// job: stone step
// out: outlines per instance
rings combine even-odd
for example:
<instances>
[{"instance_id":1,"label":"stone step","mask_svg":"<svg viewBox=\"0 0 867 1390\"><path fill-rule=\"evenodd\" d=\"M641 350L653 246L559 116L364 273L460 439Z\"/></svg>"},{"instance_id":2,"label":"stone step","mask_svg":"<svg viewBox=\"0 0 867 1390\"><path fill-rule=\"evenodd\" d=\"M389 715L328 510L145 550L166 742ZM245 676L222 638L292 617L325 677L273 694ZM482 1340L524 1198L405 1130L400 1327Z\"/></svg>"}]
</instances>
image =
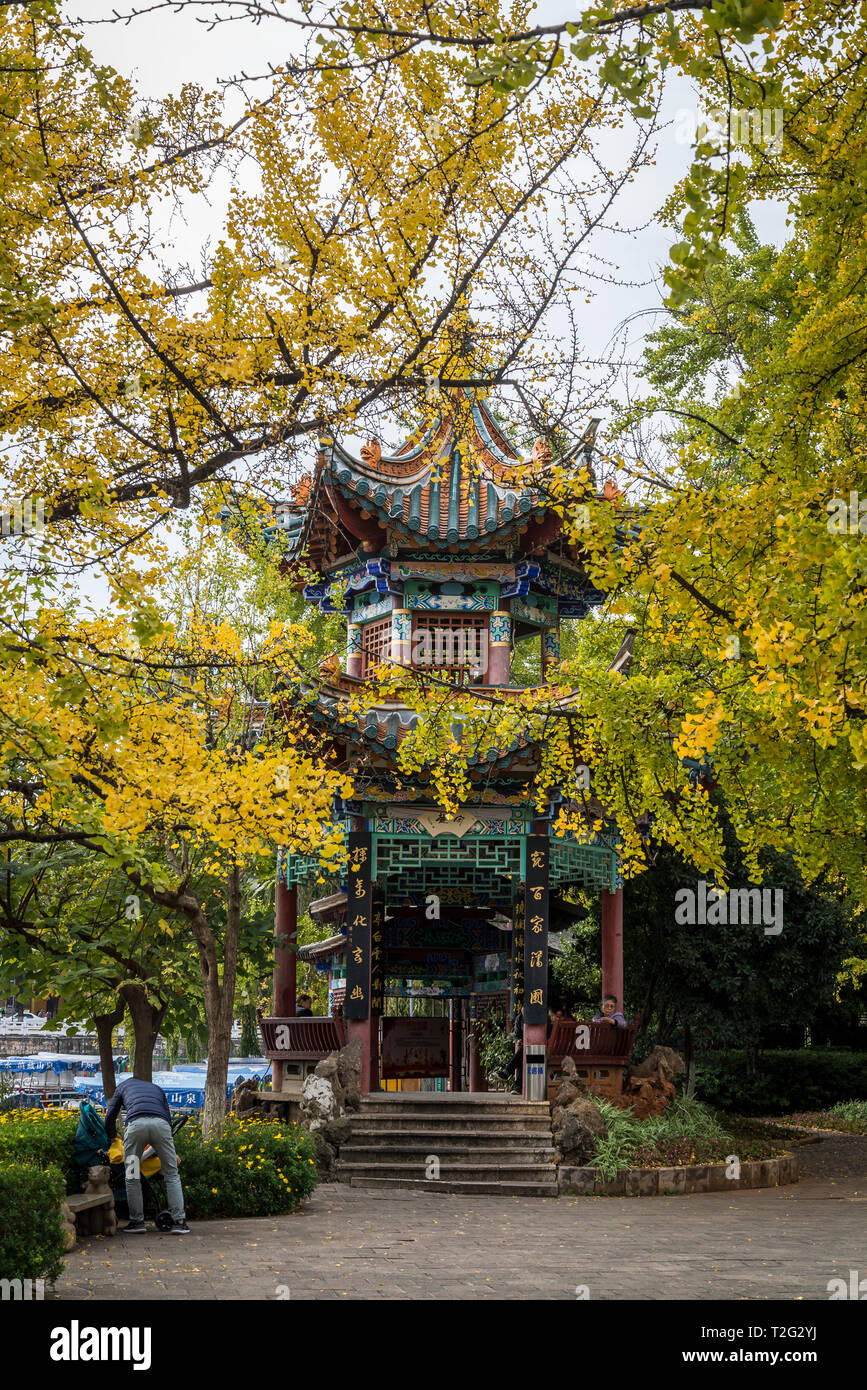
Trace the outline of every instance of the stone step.
<instances>
[{"instance_id":1,"label":"stone step","mask_svg":"<svg viewBox=\"0 0 867 1390\"><path fill-rule=\"evenodd\" d=\"M403 1144L371 1145L350 1140L340 1146L340 1161L377 1163L417 1161L423 1164L432 1153L442 1162L475 1162L488 1167L518 1163L553 1164L555 1149L549 1144L485 1147L454 1144Z\"/></svg>"},{"instance_id":2,"label":"stone step","mask_svg":"<svg viewBox=\"0 0 867 1390\"><path fill-rule=\"evenodd\" d=\"M351 1117L353 1133L375 1135L386 1134L441 1134L446 1136L459 1134L481 1138L487 1136L504 1138L525 1135L551 1135L550 1117L530 1118L525 1117L511 1124L503 1124L493 1117L488 1123L485 1117L467 1118L452 1116L435 1119L422 1116L410 1116L390 1117L370 1116L363 1113Z\"/></svg>"},{"instance_id":3,"label":"stone step","mask_svg":"<svg viewBox=\"0 0 867 1390\"><path fill-rule=\"evenodd\" d=\"M470 1113L474 1114L495 1113L503 1117L521 1114L549 1114L549 1105L546 1100L532 1101L512 1096L499 1098L479 1093L472 1095L453 1095L433 1093L429 1095L372 1095L361 1098L361 1113L372 1111L390 1113Z\"/></svg>"},{"instance_id":4,"label":"stone step","mask_svg":"<svg viewBox=\"0 0 867 1390\"><path fill-rule=\"evenodd\" d=\"M439 1180L425 1178L422 1157L414 1162L402 1161L398 1162L386 1161L365 1162L341 1158L338 1164L339 1178L401 1178L434 1184L441 1182L480 1181L496 1184L507 1182L547 1183L556 1188L557 1179L556 1168L551 1164L531 1162L499 1162L495 1164L480 1162L441 1162Z\"/></svg>"},{"instance_id":5,"label":"stone step","mask_svg":"<svg viewBox=\"0 0 867 1390\"><path fill-rule=\"evenodd\" d=\"M373 1189L410 1189L424 1195L509 1196L544 1198L555 1198L559 1195L555 1178L549 1182L464 1180L435 1181L398 1177L353 1177L345 1180L354 1188Z\"/></svg>"},{"instance_id":6,"label":"stone step","mask_svg":"<svg viewBox=\"0 0 867 1390\"><path fill-rule=\"evenodd\" d=\"M370 1146L385 1147L394 1144L421 1147L431 1144L479 1148L486 1151L492 1148L508 1149L517 1146L551 1145L551 1128L547 1126L531 1130L524 1127L517 1129L494 1128L481 1131L475 1128L409 1126L405 1127L377 1126L355 1123L346 1143L360 1142Z\"/></svg>"}]
</instances>

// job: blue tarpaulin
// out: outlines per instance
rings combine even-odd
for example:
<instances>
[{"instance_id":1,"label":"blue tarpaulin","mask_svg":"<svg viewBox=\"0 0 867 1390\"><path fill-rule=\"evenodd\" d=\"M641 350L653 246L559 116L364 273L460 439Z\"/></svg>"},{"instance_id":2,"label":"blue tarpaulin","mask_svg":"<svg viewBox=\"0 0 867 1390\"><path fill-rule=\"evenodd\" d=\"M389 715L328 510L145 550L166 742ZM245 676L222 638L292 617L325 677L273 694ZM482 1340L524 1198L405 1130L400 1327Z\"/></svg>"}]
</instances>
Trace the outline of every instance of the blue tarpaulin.
<instances>
[{"instance_id":1,"label":"blue tarpaulin","mask_svg":"<svg viewBox=\"0 0 867 1390\"><path fill-rule=\"evenodd\" d=\"M152 1082L164 1091L170 1108L177 1109L200 1109L204 1102L206 1066L197 1064L197 1070L186 1068L165 1072L154 1072ZM270 1063L260 1057L245 1064L240 1062L230 1064L227 1079L227 1098L231 1096L235 1081L240 1077L261 1079L270 1073ZM102 1105L106 1103L101 1074L97 1077L76 1077L73 1083L74 1089L87 1096L93 1103Z\"/></svg>"},{"instance_id":2,"label":"blue tarpaulin","mask_svg":"<svg viewBox=\"0 0 867 1390\"><path fill-rule=\"evenodd\" d=\"M86 1074L100 1071L100 1057L56 1053L40 1052L35 1054L9 1056L0 1058L0 1071L40 1074L49 1071L76 1070ZM116 1066L127 1059L125 1055L116 1055L113 1060Z\"/></svg>"}]
</instances>

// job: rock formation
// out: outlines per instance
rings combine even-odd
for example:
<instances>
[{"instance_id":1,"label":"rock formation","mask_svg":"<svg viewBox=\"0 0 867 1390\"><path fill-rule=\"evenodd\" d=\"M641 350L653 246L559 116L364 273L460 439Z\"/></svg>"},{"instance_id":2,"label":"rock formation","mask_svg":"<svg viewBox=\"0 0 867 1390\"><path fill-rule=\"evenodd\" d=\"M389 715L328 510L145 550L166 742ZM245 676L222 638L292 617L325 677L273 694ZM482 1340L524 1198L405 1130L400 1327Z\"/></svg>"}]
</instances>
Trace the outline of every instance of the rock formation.
<instances>
[{"instance_id":1,"label":"rock formation","mask_svg":"<svg viewBox=\"0 0 867 1390\"><path fill-rule=\"evenodd\" d=\"M363 1057L363 1048L360 1040L353 1039L337 1052L332 1053L317 1064L312 1074L307 1077L302 1088L301 1105L304 1126L311 1134L316 1144L318 1168L323 1179L332 1176L340 1144L345 1140L351 1129L351 1120L348 1113L359 1111L361 1102L361 1072Z\"/></svg>"},{"instance_id":2,"label":"rock formation","mask_svg":"<svg viewBox=\"0 0 867 1390\"><path fill-rule=\"evenodd\" d=\"M575 1062L568 1056L564 1059L558 1088L552 1104L552 1130L556 1153L556 1162L571 1166L582 1166L588 1163L595 1152L598 1139L607 1133L607 1125L599 1109L592 1100L587 1098L578 1086Z\"/></svg>"},{"instance_id":3,"label":"rock formation","mask_svg":"<svg viewBox=\"0 0 867 1390\"><path fill-rule=\"evenodd\" d=\"M623 1101L631 1107L639 1120L651 1115L661 1115L675 1094L674 1078L684 1070L684 1064L680 1056L669 1047L657 1045L644 1061L630 1069L624 1084Z\"/></svg>"}]
</instances>

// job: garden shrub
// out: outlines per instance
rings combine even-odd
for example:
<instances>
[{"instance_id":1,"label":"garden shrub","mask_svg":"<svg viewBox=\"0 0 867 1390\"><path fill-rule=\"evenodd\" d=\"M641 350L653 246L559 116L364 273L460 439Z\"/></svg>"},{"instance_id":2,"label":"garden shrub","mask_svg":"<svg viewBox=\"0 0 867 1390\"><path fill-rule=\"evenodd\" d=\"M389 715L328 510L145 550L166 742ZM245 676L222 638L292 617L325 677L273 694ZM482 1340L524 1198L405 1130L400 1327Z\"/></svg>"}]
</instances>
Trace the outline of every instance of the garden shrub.
<instances>
[{"instance_id":1,"label":"garden shrub","mask_svg":"<svg viewBox=\"0 0 867 1390\"><path fill-rule=\"evenodd\" d=\"M61 1208L65 1190L63 1174L54 1164L42 1170L31 1162L17 1163L0 1160L0 1279L38 1279L55 1280L61 1272L65 1247Z\"/></svg>"},{"instance_id":2,"label":"garden shrub","mask_svg":"<svg viewBox=\"0 0 867 1390\"><path fill-rule=\"evenodd\" d=\"M35 1167L45 1169L53 1165L62 1173L68 1192L79 1192L82 1187L81 1176L74 1157L73 1142L80 1112L57 1109L40 1109L17 1109L0 1113L0 1163L7 1161L30 1164Z\"/></svg>"},{"instance_id":3,"label":"garden shrub","mask_svg":"<svg viewBox=\"0 0 867 1390\"><path fill-rule=\"evenodd\" d=\"M748 1076L746 1054L742 1052L718 1052L699 1054L696 1059L696 1094L705 1102L719 1109L747 1114L783 1115L798 1110L825 1110L835 1103L858 1097L867 1097L867 1053L820 1048L760 1052L756 1076Z\"/></svg>"},{"instance_id":4,"label":"garden shrub","mask_svg":"<svg viewBox=\"0 0 867 1390\"><path fill-rule=\"evenodd\" d=\"M176 1135L175 1141L178 1154L187 1216L191 1219L271 1215L292 1211L314 1190L317 1180L314 1141L303 1129L280 1121L228 1116L220 1137L207 1144L203 1143L199 1125L190 1123Z\"/></svg>"}]
</instances>

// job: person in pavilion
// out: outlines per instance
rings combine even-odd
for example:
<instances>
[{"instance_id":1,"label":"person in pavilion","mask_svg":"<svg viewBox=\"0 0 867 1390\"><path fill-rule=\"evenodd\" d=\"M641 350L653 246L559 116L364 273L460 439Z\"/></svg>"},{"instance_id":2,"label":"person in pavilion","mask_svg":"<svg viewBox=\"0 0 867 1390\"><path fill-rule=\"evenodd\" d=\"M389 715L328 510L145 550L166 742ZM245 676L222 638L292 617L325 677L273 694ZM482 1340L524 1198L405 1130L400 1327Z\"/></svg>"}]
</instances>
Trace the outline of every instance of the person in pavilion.
<instances>
[{"instance_id":1,"label":"person in pavilion","mask_svg":"<svg viewBox=\"0 0 867 1390\"><path fill-rule=\"evenodd\" d=\"M618 1002L617 997L609 994L603 997L601 1012L591 1020L595 1023L606 1023L621 1028L626 1028L627 1024L623 1013L617 1009Z\"/></svg>"}]
</instances>

